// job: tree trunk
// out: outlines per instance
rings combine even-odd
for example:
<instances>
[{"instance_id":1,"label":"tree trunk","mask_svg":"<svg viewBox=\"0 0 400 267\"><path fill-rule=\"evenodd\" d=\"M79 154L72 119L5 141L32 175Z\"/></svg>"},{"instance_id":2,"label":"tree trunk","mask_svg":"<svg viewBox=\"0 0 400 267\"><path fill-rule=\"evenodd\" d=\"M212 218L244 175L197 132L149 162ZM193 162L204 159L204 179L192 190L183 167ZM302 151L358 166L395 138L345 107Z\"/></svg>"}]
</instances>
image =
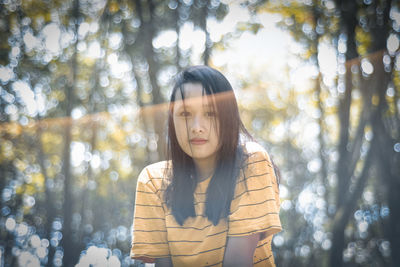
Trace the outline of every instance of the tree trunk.
<instances>
[{"instance_id":1,"label":"tree trunk","mask_svg":"<svg viewBox=\"0 0 400 267\"><path fill-rule=\"evenodd\" d=\"M211 55L212 41L210 37L210 34L207 28L207 21L209 10L208 12L208 7L210 4L210 0L206 0L203 4L205 6L203 6L201 11L200 26L203 31L205 35L205 39L203 57L202 55L204 65L209 65L210 57Z\"/></svg>"},{"instance_id":2,"label":"tree trunk","mask_svg":"<svg viewBox=\"0 0 400 267\"><path fill-rule=\"evenodd\" d=\"M347 1L337 0L336 3L341 12L340 20L340 26L343 32L347 33L347 40L346 44L347 50L345 55L346 61L346 71L344 83L344 92L339 100L339 105L338 112L340 127L338 150L339 156L336 169L337 180L336 203L336 210L338 211L343 207L344 201L343 193L348 191L348 187L351 174L348 173L348 168L349 154L348 150L349 138L350 114L352 83L351 60L358 57L355 39L355 28L358 22L355 15L357 11L357 4L352 1ZM344 229L347 223L342 220L335 220L332 227L333 231L332 248L330 252L330 256L329 265L332 267L339 267L343 265L343 257L342 255L345 244L344 235Z\"/></svg>"},{"instance_id":3,"label":"tree trunk","mask_svg":"<svg viewBox=\"0 0 400 267\"><path fill-rule=\"evenodd\" d=\"M388 206L390 211L389 216L389 224L388 231L385 231L386 237L390 243L392 266L400 266L400 209L399 205L400 201L400 158L399 153L395 152L394 145L398 143L400 132L398 113L394 113L394 118L389 115L388 108L388 104L386 98L386 90L389 82L392 78L392 73L386 73L382 69L377 84L379 85L377 94L379 98L378 107L380 111L374 119L372 123L375 132L376 130L379 140L379 148L377 148L379 169L382 177L382 182L385 183L387 190L387 195L386 195ZM382 65L382 59L380 56L376 61L377 63ZM389 122L394 121L395 127L390 127ZM392 136L394 131L397 139Z\"/></svg>"},{"instance_id":4,"label":"tree trunk","mask_svg":"<svg viewBox=\"0 0 400 267\"><path fill-rule=\"evenodd\" d=\"M6 7L5 2L2 1L0 4L1 15L2 19L2 23L4 23L3 27L0 28L0 34L2 37L0 40L0 65L6 66L9 64L10 60L9 54L10 50L10 47L8 43L8 38L11 34L10 20L10 16L8 12ZM0 118L3 117L3 113L2 115L1 113ZM1 11L5 11L6 12L1 12ZM3 108L2 111L4 110Z\"/></svg>"},{"instance_id":5,"label":"tree trunk","mask_svg":"<svg viewBox=\"0 0 400 267\"><path fill-rule=\"evenodd\" d=\"M396 142L390 135L387 130L384 123L384 108L376 119L374 123L380 138L380 145L378 150L379 158L378 160L382 176L387 186L387 201L390 212L389 217L389 227L386 238L388 239L390 243L392 266L400 266L400 210L399 206L400 200L400 157L393 149L393 147ZM386 102L384 93L380 93L380 102L382 103Z\"/></svg>"},{"instance_id":6,"label":"tree trunk","mask_svg":"<svg viewBox=\"0 0 400 267\"><path fill-rule=\"evenodd\" d=\"M379 100L378 107L380 111L377 115L373 122L373 126L379 137L378 162L380 172L387 189L387 203L390 211L389 216L389 224L388 231L385 231L386 237L390 243L392 266L400 266L400 209L399 205L400 201L400 155L394 149L394 145L399 142L400 136L400 120L397 106L395 103L395 112L391 114L388 110L388 104L386 98L386 92L389 81L393 81L394 72L392 74L394 57L392 60L392 65L389 72L385 72L382 62L382 54L374 61L374 68L378 67L379 75L377 79L376 90ZM387 38L390 31L391 20L389 16L392 5L392 0L388 0L377 3L374 0L373 5L381 4L382 13L373 18L371 29L371 33L373 42L370 49L372 52L377 51L385 51ZM396 90L394 102L397 103L397 90Z\"/></svg>"},{"instance_id":7,"label":"tree trunk","mask_svg":"<svg viewBox=\"0 0 400 267\"><path fill-rule=\"evenodd\" d=\"M176 51L175 64L178 71L178 73L181 69L180 60L181 60L181 56L179 44L180 40L180 29L181 25L180 14L179 15L180 11L181 4L179 0L177 2L177 6L174 13L175 25L175 29L177 36L177 38L175 50Z\"/></svg>"},{"instance_id":8,"label":"tree trunk","mask_svg":"<svg viewBox=\"0 0 400 267\"><path fill-rule=\"evenodd\" d=\"M56 215L56 211L54 207L54 203L51 191L49 187L50 179L48 176L47 169L45 165L45 155L43 151L43 146L41 138L42 138L43 127L43 123L40 119L38 116L37 127L37 132L36 136L37 140L38 160L39 165L41 169L44 178L45 192L45 207L46 213L45 230L46 238L51 241L52 225L53 221ZM53 260L55 251L53 246L49 246L47 266L53 266Z\"/></svg>"},{"instance_id":9,"label":"tree trunk","mask_svg":"<svg viewBox=\"0 0 400 267\"><path fill-rule=\"evenodd\" d=\"M158 62L156 62L156 55L153 48L152 42L156 34L155 23L155 13L156 5L153 0L146 1L146 10L148 15L148 19L145 19L142 1L138 0L135 0L135 4L137 15L141 22L139 33L140 39L139 47L142 47L144 51L144 58L148 66L148 76L151 87L152 101L152 107L143 108L144 105L142 103L141 115L147 132L151 134L150 127L150 119L153 123L153 127L155 136L147 136L148 141L157 141L157 151L152 151L148 149L149 153L149 160L152 162L165 158L165 146L166 148L165 129L166 113L162 104L164 100L161 94L160 88L157 83L157 77L159 70ZM135 73L135 77L138 82L138 86L139 90L140 83L138 79L141 76ZM141 102L141 91L138 90L139 105ZM131 52L131 58L133 58Z\"/></svg>"},{"instance_id":10,"label":"tree trunk","mask_svg":"<svg viewBox=\"0 0 400 267\"><path fill-rule=\"evenodd\" d=\"M71 133L72 125L71 113L74 103L74 93L76 88L78 67L77 62L77 48L78 40L76 40L74 46L74 52L71 61L71 70L72 72L68 83L66 95L66 120L64 132L65 134L63 153L62 159L63 159L62 171L64 178L64 191L63 214L63 233L62 246L64 250L63 265L67 267L74 265L76 261L75 248L72 237L72 230L71 228L74 199L72 195L73 180L73 176L71 172L71 152L70 147L72 139ZM73 9L73 16L75 24L74 33L76 37L78 33L79 3L79 0L74 0Z\"/></svg>"},{"instance_id":11,"label":"tree trunk","mask_svg":"<svg viewBox=\"0 0 400 267\"><path fill-rule=\"evenodd\" d=\"M152 43L152 39L154 36L154 28L151 24L154 14L151 15L149 21L145 20L144 12L141 0L134 0L134 8L136 12L136 16L140 21L140 25L139 32L133 44L128 43L124 38L125 50L131 61L137 86L136 95L136 103L138 103L140 110L139 116L143 125L143 132L148 134L144 138L150 139L148 135L153 132L155 127L152 123L154 123L155 117L154 113L156 110L155 106L149 106L144 103L142 94L143 94L146 78L138 70L135 66L141 58L144 50L145 54L143 59L149 66L149 79L152 87L153 103L155 98L159 101L160 95L159 88L156 82L156 77L154 69L156 65L154 62L154 53ZM147 156L147 163L153 162L159 159L159 152L150 150L148 145L146 146ZM149 4L149 12L154 12L155 7L151 1ZM127 28L125 24L122 24L122 30L125 34L123 35L126 36ZM140 56L135 55L137 51L141 52ZM158 139L162 139L162 130ZM158 150L163 145L158 144ZM150 77L150 69L153 73ZM162 126L162 123L158 124Z\"/></svg>"},{"instance_id":12,"label":"tree trunk","mask_svg":"<svg viewBox=\"0 0 400 267\"><path fill-rule=\"evenodd\" d=\"M148 73L152 89L153 103L154 108L153 113L154 129L157 141L157 146L158 158L151 159L153 161L165 159L165 148L166 144L165 139L165 129L166 113L161 110L163 106L161 105L164 101L160 91L160 88L157 83L157 77L159 70L159 66L156 60L156 56L153 48L152 41L155 36L155 27L154 29L155 21L154 22L155 14L155 5L153 0L148 0L148 8L150 16L149 15L150 19L148 23L146 23L147 31L146 29L147 34L146 37L147 41L145 47L145 54L146 60L149 66L149 71Z\"/></svg>"}]
</instances>

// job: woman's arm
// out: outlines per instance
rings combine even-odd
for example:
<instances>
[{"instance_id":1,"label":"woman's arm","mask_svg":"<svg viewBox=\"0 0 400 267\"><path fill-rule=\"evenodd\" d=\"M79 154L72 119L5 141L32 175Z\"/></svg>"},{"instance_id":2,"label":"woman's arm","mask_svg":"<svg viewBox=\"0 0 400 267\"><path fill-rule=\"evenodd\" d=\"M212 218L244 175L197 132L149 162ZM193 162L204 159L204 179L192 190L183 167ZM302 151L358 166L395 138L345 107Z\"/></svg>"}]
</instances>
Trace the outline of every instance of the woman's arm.
<instances>
[{"instance_id":1,"label":"woman's arm","mask_svg":"<svg viewBox=\"0 0 400 267\"><path fill-rule=\"evenodd\" d=\"M253 258L256 246L260 238L260 233L256 233L251 235L246 236L234 237L228 237L227 244L224 257L223 264L224 267L249 267L253 266Z\"/></svg>"},{"instance_id":2,"label":"woman's arm","mask_svg":"<svg viewBox=\"0 0 400 267\"><path fill-rule=\"evenodd\" d=\"M173 267L172 262L170 257L166 258L157 258L155 261L155 267Z\"/></svg>"}]
</instances>

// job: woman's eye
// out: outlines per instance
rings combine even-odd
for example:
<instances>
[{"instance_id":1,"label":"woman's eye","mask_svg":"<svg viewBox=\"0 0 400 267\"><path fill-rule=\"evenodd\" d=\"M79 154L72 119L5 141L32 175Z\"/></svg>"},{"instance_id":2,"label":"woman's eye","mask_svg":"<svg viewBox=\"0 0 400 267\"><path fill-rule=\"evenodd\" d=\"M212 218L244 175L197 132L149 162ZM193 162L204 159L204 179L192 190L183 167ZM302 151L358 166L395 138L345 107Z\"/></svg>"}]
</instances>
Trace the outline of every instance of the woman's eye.
<instances>
[{"instance_id":1,"label":"woman's eye","mask_svg":"<svg viewBox=\"0 0 400 267\"><path fill-rule=\"evenodd\" d=\"M216 116L215 112L211 111L210 112L206 112L206 115L209 117L215 117Z\"/></svg>"},{"instance_id":2,"label":"woman's eye","mask_svg":"<svg viewBox=\"0 0 400 267\"><path fill-rule=\"evenodd\" d=\"M184 111L183 111L178 115L185 117L190 116L190 112Z\"/></svg>"}]
</instances>

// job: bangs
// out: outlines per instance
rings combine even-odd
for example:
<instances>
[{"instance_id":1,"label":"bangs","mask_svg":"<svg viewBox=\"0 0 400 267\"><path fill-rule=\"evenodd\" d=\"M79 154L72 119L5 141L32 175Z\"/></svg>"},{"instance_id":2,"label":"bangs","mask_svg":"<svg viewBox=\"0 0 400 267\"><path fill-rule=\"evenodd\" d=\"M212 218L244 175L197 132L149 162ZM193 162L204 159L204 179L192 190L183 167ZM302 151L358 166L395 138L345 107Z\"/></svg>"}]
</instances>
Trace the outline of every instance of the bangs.
<instances>
[{"instance_id":1,"label":"bangs","mask_svg":"<svg viewBox=\"0 0 400 267\"><path fill-rule=\"evenodd\" d=\"M171 103L176 102L177 100L177 94L179 91L181 100L184 102L186 98L190 98L186 96L185 91L186 91L184 87L187 84L198 84L202 86L202 97L206 96L207 97L207 101L206 106L211 106L215 110L216 106L215 94L218 94L211 87L200 82L187 82L181 84L173 91L172 96Z\"/></svg>"}]
</instances>

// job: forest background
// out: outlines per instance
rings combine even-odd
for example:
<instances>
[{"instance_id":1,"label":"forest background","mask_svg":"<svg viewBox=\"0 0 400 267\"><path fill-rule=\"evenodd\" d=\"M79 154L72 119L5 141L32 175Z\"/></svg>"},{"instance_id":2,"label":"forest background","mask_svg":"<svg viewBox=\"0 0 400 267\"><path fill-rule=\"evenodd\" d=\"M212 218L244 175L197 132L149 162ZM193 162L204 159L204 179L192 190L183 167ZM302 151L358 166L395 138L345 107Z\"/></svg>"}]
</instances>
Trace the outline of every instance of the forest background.
<instances>
[{"instance_id":1,"label":"forest background","mask_svg":"<svg viewBox=\"0 0 400 267\"><path fill-rule=\"evenodd\" d=\"M137 175L146 164L163 158L165 142L165 103L171 90L171 78L184 67L194 64L206 64L221 70L231 80L239 101L241 116L247 128L270 153L281 170L281 217L284 230L274 237L273 244L277 266L400 266L400 48L400 3L395 0L295 0L291 1L147 0L34 0L0 0L0 266L106 266L132 266L140 265L129 258L132 219Z\"/></svg>"}]
</instances>

